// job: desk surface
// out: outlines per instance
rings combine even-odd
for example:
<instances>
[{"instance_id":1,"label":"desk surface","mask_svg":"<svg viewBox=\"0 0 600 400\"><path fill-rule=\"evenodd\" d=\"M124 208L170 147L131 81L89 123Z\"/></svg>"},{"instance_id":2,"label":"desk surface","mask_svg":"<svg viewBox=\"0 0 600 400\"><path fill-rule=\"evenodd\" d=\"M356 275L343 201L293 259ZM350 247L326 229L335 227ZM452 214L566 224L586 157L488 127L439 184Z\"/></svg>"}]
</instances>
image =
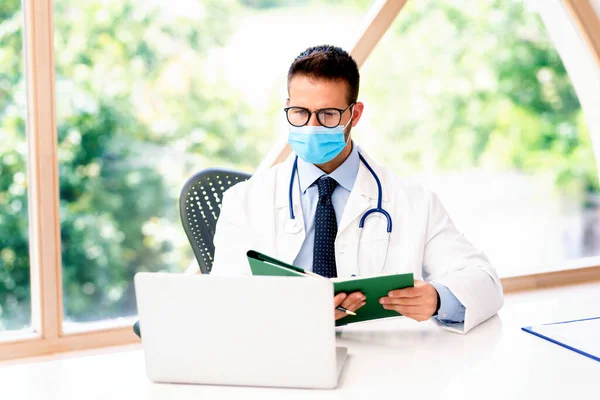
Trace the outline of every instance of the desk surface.
<instances>
[{"instance_id":1,"label":"desk surface","mask_svg":"<svg viewBox=\"0 0 600 400\"><path fill-rule=\"evenodd\" d=\"M499 314L466 335L455 334L438 328L431 322L419 323L405 319L376 322L343 329L337 344L349 347L349 356L343 371L339 388L333 391L153 384L145 376L143 353L138 346L122 348L115 351L83 355L61 355L23 363L0 364L0 397L13 400L26 399L156 399L207 399L234 398L285 399L358 398L363 400L407 397L453 399L485 398L490 399L599 398L600 363L521 331L520 327L525 325L596 316L600 315L600 283L508 295L504 307Z\"/></svg>"}]
</instances>

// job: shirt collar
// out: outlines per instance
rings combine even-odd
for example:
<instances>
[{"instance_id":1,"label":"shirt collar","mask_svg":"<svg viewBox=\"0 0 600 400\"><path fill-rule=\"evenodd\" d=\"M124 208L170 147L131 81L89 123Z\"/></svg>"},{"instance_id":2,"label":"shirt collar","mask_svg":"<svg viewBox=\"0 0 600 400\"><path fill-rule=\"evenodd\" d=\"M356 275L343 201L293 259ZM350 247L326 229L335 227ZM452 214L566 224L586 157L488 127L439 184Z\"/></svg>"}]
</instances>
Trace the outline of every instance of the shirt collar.
<instances>
[{"instance_id":1,"label":"shirt collar","mask_svg":"<svg viewBox=\"0 0 600 400\"><path fill-rule=\"evenodd\" d=\"M357 146L352 142L352 151L345 161L334 171L330 174L328 176L336 180L336 182L350 192L351 192L357 177L360 161L358 154ZM298 171L300 187L302 194L318 179L322 176L326 175L323 171L313 164L298 158Z\"/></svg>"}]
</instances>

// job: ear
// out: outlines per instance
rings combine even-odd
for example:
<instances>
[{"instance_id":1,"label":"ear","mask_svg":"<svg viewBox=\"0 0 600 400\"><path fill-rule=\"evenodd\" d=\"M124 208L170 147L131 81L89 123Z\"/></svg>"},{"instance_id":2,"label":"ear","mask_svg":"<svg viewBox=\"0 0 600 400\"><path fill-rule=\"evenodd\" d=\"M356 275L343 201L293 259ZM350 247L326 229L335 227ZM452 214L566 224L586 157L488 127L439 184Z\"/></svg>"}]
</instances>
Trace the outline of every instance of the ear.
<instances>
[{"instance_id":1,"label":"ear","mask_svg":"<svg viewBox=\"0 0 600 400\"><path fill-rule=\"evenodd\" d=\"M354 106L353 106L352 127L356 126L360 119L364 110L364 103L360 102L356 102Z\"/></svg>"},{"instance_id":2,"label":"ear","mask_svg":"<svg viewBox=\"0 0 600 400\"><path fill-rule=\"evenodd\" d=\"M286 101L285 106L288 107L289 107L290 102L289 99L289 97Z\"/></svg>"}]
</instances>

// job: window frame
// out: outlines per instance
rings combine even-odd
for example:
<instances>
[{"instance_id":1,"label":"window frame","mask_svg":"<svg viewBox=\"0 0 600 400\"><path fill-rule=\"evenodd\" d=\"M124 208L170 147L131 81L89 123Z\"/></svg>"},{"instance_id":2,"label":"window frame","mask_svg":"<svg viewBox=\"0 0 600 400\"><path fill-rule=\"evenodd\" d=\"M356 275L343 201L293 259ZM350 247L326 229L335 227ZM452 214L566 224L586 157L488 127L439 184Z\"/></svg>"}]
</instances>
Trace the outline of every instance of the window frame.
<instances>
[{"instance_id":1,"label":"window frame","mask_svg":"<svg viewBox=\"0 0 600 400\"><path fill-rule=\"evenodd\" d=\"M58 160L57 156L58 144L56 119L53 8L53 0L23 0L23 49L27 90L27 134L28 154L27 171L28 177L30 257L31 303L31 328L6 334L6 341L0 334L0 361L17 358L37 356L61 352L135 343L139 343L139 339L133 332L130 326L115 326L108 320L104 327L95 324L96 330L71 332L63 332L62 264L61 255Z\"/></svg>"},{"instance_id":2,"label":"window frame","mask_svg":"<svg viewBox=\"0 0 600 400\"><path fill-rule=\"evenodd\" d=\"M0 335L0 361L11 359L38 356L71 351L140 343L140 339L133 333L129 319L104 321L90 325L92 329L81 328L65 332L63 328L62 264L61 259L59 178L58 171L54 48L53 0L23 0L25 70L27 85L27 106L28 177L31 289L32 319L31 329L12 332L4 338ZM403 8L408 0L379 0L368 11L359 34L351 51L360 68ZM505 292L512 292L593 281L600 281L600 265L560 271L520 276L502 279ZM600 72L600 19L589 0L558 0L577 27L578 33L584 40L595 63L594 68ZM285 140L279 139L265 156L258 170L264 169L283 161L291 153L291 149Z\"/></svg>"}]
</instances>

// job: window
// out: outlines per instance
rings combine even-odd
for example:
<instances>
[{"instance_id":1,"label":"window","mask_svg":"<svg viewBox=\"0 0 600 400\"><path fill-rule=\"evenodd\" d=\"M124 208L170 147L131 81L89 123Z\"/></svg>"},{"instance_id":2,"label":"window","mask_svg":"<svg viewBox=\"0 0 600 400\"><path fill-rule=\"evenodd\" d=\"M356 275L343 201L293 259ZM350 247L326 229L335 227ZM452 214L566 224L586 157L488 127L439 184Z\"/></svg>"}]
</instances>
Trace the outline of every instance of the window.
<instances>
[{"instance_id":1,"label":"window","mask_svg":"<svg viewBox=\"0 0 600 400\"><path fill-rule=\"evenodd\" d=\"M357 141L370 150L378 161L392 168L399 174L419 180L438 193L458 228L490 257L503 277L588 265L598 265L597 259L585 259L600 255L600 194L596 164L588 131L579 102L565 69L537 14L527 1L460 1L410 2L367 61L362 72L361 98L367 104Z\"/></svg>"},{"instance_id":2,"label":"window","mask_svg":"<svg viewBox=\"0 0 600 400\"><path fill-rule=\"evenodd\" d=\"M286 98L287 69L296 55L310 45L332 43L348 48L357 38L356 27L362 20L371 1L305 1L261 0L227 1L218 0L165 2L159 1L93 1L56 0L54 4L57 120L59 152L64 311L67 331L77 323L136 315L133 276L138 271L182 271L194 258L179 220L177 201L181 187L193 173L206 167L221 166L250 171L256 168L277 137L288 134L282 109Z\"/></svg>"},{"instance_id":3,"label":"window","mask_svg":"<svg viewBox=\"0 0 600 400\"><path fill-rule=\"evenodd\" d=\"M27 147L25 123L26 95L23 67L22 42L22 19L21 4L19 0L3 0L0 6L0 331L21 329L31 326L31 307L29 261L28 218L27 196L28 192L27 167Z\"/></svg>"},{"instance_id":4,"label":"window","mask_svg":"<svg viewBox=\"0 0 600 400\"><path fill-rule=\"evenodd\" d=\"M598 21L589 19L591 1L465 1L410 2L389 31L384 33L405 2L377 0L371 9L371 0L181 0L167 6L160 0L2 0L0 6L0 360L139 342L125 318L136 313L131 280L136 271L181 270L194 260L177 217L177 198L184 181L196 170L215 165L251 171L282 156L288 128L282 109L286 96L286 71L293 58L306 47L319 43L336 44L353 51L360 64L367 58L361 95L368 108L355 138L375 156L401 174L421 179L438 191L461 229L491 255L503 276L546 271L553 265L564 268L598 264L596 238L597 188L596 171L581 110L562 65L530 5L537 5L546 25L558 18L571 28L550 30L573 79L591 131L598 132L597 93L599 49L580 39L600 32ZM567 274L572 281L597 273L598 267ZM484 232L478 231L470 212L488 222ZM503 281L516 288L531 280L515 278ZM370 58L369 54L383 33L383 41ZM555 281L560 274L544 275L543 280ZM540 243L541 230L552 240Z\"/></svg>"}]
</instances>

